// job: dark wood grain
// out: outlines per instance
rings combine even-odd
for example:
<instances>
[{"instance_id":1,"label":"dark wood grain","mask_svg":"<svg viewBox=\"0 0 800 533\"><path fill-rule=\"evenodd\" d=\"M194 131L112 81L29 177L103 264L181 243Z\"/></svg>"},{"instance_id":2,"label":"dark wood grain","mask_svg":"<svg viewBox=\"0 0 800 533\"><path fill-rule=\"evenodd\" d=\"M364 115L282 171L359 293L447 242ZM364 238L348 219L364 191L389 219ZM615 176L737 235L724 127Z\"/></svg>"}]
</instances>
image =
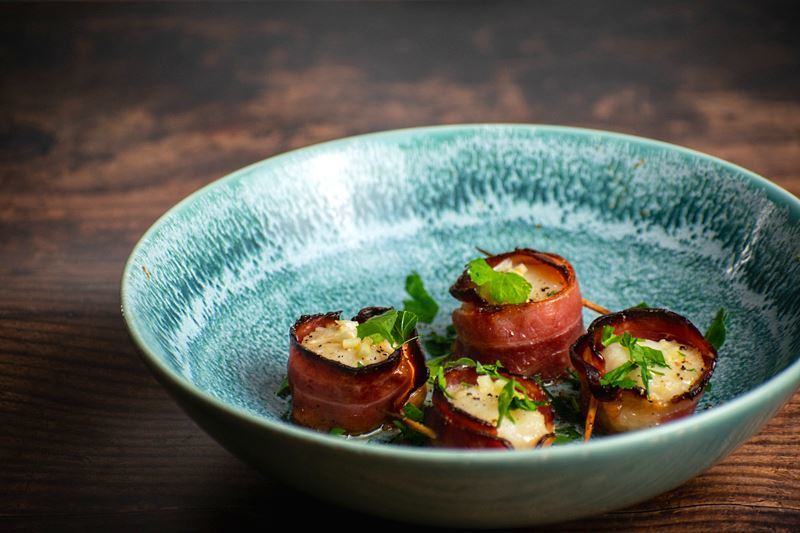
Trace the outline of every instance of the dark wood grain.
<instances>
[{"instance_id":1,"label":"dark wood grain","mask_svg":"<svg viewBox=\"0 0 800 533\"><path fill-rule=\"evenodd\" d=\"M417 125L462 122L542 122L601 128L663 139L717 155L760 173L796 195L800 194L800 36L782 5L678 2L657 5L584 3L567 5L504 3L161 5L0 5L0 502L0 530L102 529L127 530L208 530L248 524L268 525L272 514L303 498L241 464L212 441L177 408L140 362L121 321L118 290L122 267L137 238L166 209L197 188L241 166L288 149L351 134ZM800 465L798 461L799 394L766 427L728 459L678 489L638 506L562 526L566 529L793 530L800 524ZM313 502L327 522L387 527L383 521Z\"/></svg>"}]
</instances>

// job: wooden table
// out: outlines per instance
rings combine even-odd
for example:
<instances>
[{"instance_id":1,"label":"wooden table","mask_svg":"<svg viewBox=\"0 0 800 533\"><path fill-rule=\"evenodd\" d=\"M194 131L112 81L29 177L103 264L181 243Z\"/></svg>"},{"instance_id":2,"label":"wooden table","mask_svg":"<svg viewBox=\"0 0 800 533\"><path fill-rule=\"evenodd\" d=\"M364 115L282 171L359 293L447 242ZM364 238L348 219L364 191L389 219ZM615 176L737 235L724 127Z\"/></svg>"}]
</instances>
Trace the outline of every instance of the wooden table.
<instances>
[{"instance_id":1,"label":"wooden table","mask_svg":"<svg viewBox=\"0 0 800 533\"><path fill-rule=\"evenodd\" d=\"M329 524L359 522L384 527L385 522L315 502L260 475L234 458L203 433L175 405L140 361L120 317L119 283L123 264L139 236L169 207L199 187L248 163L294 148L347 135L416 125L465 122L541 122L610 129L663 139L723 157L759 173L800 196L800 48L796 28L778 7L735 6L728 2L618 5L613 12L593 4L537 6L511 2L489 4L119 5L0 6L2 85L0 120L0 529L206 530L253 522L268 524L271 516L302 500ZM567 528L788 529L800 526L800 393L766 428L728 459L678 489L638 506L563 526Z\"/></svg>"}]
</instances>

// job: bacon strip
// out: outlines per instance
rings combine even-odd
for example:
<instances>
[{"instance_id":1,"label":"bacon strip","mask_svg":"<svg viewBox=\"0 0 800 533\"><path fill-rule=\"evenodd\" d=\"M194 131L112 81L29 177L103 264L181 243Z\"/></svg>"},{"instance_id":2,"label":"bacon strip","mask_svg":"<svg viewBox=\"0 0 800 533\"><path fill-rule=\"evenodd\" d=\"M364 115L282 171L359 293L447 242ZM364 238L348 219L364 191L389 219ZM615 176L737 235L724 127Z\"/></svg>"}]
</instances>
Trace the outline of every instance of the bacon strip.
<instances>
[{"instance_id":1,"label":"bacon strip","mask_svg":"<svg viewBox=\"0 0 800 533\"><path fill-rule=\"evenodd\" d=\"M498 437L496 427L461 410L453 405L442 391L437 387L433 392L431 409L427 410L425 423L434 430L437 436L432 445L440 447L473 448L512 448L511 444L505 439ZM476 384L478 375L474 368L463 366L448 369L444 374L447 385L465 383ZM525 387L530 398L536 401L547 401L546 396L539 386L531 380L516 377L517 382ZM540 446L554 431L553 411L548 405L537 408L545 417L548 432L539 442ZM513 377L505 373L500 374L509 380Z\"/></svg>"},{"instance_id":2,"label":"bacon strip","mask_svg":"<svg viewBox=\"0 0 800 533\"><path fill-rule=\"evenodd\" d=\"M291 328L288 368L288 379L292 392L292 418L296 423L322 431L337 427L351 434L365 433L377 428L390 419L389 413L398 413L416 390L425 385L428 376L423 353L416 339L408 342L383 361L357 369L320 356L301 345L302 340L318 327L325 327L340 319L340 312L323 314L302 316ZM387 308L370 307L364 309L352 319L360 323L373 316L386 312ZM416 398L424 399L425 394L416 394Z\"/></svg>"},{"instance_id":3,"label":"bacon strip","mask_svg":"<svg viewBox=\"0 0 800 533\"><path fill-rule=\"evenodd\" d=\"M689 320L671 311L651 308L633 308L600 317L592 322L586 334L580 337L570 349L570 359L581 380L581 394L585 408L591 398L597 399L596 427L610 433L629 431L658 425L693 413L714 370L717 358L717 352ZM605 362L601 354L603 347L601 340L603 327L607 325L613 326L616 336L628 331L634 337L655 340L667 339L691 346L699 351L704 362L704 372L689 390L666 401L648 400L644 389L621 389L600 384L600 379L605 373Z\"/></svg>"},{"instance_id":4,"label":"bacon strip","mask_svg":"<svg viewBox=\"0 0 800 533\"><path fill-rule=\"evenodd\" d=\"M569 366L568 355L569 346L584 332L582 317L582 299L576 275L570 263L558 255L527 249L518 249L512 252L487 257L486 261L492 268L508 257L515 263L523 263L529 268L544 269L562 280L563 288L558 294L544 300L520 304L492 305L483 299L466 270L450 289L452 295L464 303L453 312L453 323L458 337L454 349L456 355L469 357L485 364L494 364L498 359L509 372L525 376L541 375L544 380L554 379L563 375Z\"/></svg>"}]
</instances>

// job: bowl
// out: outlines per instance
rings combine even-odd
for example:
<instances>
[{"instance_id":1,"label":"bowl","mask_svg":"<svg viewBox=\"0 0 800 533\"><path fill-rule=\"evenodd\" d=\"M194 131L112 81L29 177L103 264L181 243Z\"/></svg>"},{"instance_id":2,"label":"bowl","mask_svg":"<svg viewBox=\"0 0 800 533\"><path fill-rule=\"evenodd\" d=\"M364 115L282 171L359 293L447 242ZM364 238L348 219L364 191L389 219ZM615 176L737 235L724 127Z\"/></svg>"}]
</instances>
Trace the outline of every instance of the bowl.
<instances>
[{"instance_id":1,"label":"bowl","mask_svg":"<svg viewBox=\"0 0 800 533\"><path fill-rule=\"evenodd\" d=\"M147 231L131 254L122 279L123 315L146 363L191 418L230 451L268 475L322 499L365 512L409 522L464 527L504 527L563 521L629 506L675 487L716 463L754 433L789 399L800 383L800 201L788 193L745 169L697 152L656 141L600 131L540 125L463 125L391 131L338 140L290 152L244 168L198 191L170 210ZM729 334L711 384L695 415L655 428L568 445L523 451L446 450L371 443L316 432L289 423L286 417L289 404L275 394L286 372L289 327L301 314L340 309L351 314L365 305L402 305L405 275L417 270L442 306L436 325L443 328L456 304L446 290L479 247L495 251L528 246L566 256L576 269L584 297L616 310L643 301L680 312L704 329L719 306L730 312ZM586 310L586 323L597 315Z\"/></svg>"}]
</instances>

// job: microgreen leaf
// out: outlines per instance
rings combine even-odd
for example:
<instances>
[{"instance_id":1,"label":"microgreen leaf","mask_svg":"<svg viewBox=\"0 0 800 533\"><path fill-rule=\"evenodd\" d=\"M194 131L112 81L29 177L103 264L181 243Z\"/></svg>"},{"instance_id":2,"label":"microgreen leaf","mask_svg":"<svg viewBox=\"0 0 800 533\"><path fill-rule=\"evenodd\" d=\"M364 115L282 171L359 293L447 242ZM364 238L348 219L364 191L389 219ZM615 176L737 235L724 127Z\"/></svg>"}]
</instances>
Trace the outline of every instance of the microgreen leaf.
<instances>
[{"instance_id":1,"label":"microgreen leaf","mask_svg":"<svg viewBox=\"0 0 800 533\"><path fill-rule=\"evenodd\" d=\"M482 257L468 263L468 273L473 283L477 285L480 296L490 303L496 305L525 303L528 299L532 285L523 277L513 272L496 272Z\"/></svg>"},{"instance_id":2,"label":"microgreen leaf","mask_svg":"<svg viewBox=\"0 0 800 533\"><path fill-rule=\"evenodd\" d=\"M650 307L647 302L643 301L642 301L637 304L631 307L632 308L650 308Z\"/></svg>"},{"instance_id":3,"label":"microgreen leaf","mask_svg":"<svg viewBox=\"0 0 800 533\"><path fill-rule=\"evenodd\" d=\"M708 329L705 334L706 340L717 350L719 350L726 340L726 335L728 316L729 316L727 312L724 308L720 308L717 312Z\"/></svg>"},{"instance_id":4,"label":"microgreen leaf","mask_svg":"<svg viewBox=\"0 0 800 533\"><path fill-rule=\"evenodd\" d=\"M406 277L405 288L411 299L403 301L406 311L412 312L418 317L419 321L430 324L434 319L439 310L439 306L426 290L423 282L420 276L416 271Z\"/></svg>"}]
</instances>

